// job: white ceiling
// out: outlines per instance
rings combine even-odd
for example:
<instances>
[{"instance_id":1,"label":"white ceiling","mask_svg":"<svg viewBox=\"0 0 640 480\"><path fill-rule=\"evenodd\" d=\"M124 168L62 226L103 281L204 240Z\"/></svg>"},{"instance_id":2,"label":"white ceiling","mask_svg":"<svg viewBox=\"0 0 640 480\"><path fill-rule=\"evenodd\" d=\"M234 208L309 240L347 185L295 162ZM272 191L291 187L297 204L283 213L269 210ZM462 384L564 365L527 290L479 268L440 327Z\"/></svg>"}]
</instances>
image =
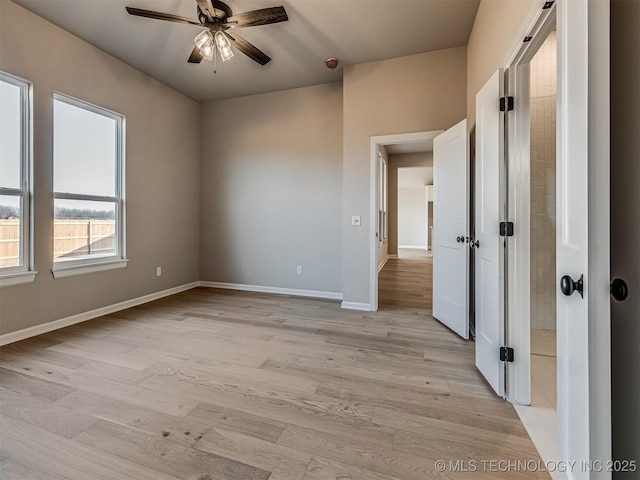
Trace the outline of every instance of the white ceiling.
<instances>
[{"instance_id":1,"label":"white ceiling","mask_svg":"<svg viewBox=\"0 0 640 480\"><path fill-rule=\"evenodd\" d=\"M393 144L385 145L385 149L389 155L432 152L433 150L433 139L428 140L415 142Z\"/></svg>"},{"instance_id":2,"label":"white ceiling","mask_svg":"<svg viewBox=\"0 0 640 480\"><path fill-rule=\"evenodd\" d=\"M265 66L258 65L240 52L224 64L219 60L215 76L212 64L206 60L199 64L188 64L187 59L193 47L193 37L204 29L197 26L131 16L124 9L128 6L163 12L196 19L196 0L13 0L18 4L192 98L200 102L287 89L341 80L343 65L358 64L458 46L466 46L480 0L226 0L235 14L266 7L284 5L290 21L276 24L234 30L269 55L273 60ZM330 70L324 65L327 57L337 57L341 65L335 70Z\"/></svg>"}]
</instances>

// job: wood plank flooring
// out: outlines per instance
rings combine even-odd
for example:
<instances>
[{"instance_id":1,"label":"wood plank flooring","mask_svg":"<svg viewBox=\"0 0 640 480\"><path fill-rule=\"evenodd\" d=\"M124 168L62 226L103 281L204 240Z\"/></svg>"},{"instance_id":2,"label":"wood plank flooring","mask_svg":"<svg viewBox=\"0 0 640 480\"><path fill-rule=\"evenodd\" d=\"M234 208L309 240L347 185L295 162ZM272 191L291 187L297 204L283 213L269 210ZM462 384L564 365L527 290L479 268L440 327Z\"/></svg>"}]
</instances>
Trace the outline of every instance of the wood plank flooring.
<instances>
[{"instance_id":1,"label":"wood plank flooring","mask_svg":"<svg viewBox=\"0 0 640 480\"><path fill-rule=\"evenodd\" d=\"M4 347L0 351L0 477L7 480L62 479L317 480L403 480L485 478L549 478L547 472L499 472L483 469L482 460L539 461L539 456L511 405L495 397L473 366L473 343L460 339L430 317L430 259L390 260L381 275L380 312L370 313L342 310L337 302L200 288ZM451 471L449 462L468 469L476 461L476 472ZM436 471L435 461L445 460L445 472Z\"/></svg>"},{"instance_id":2,"label":"wood plank flooring","mask_svg":"<svg viewBox=\"0 0 640 480\"><path fill-rule=\"evenodd\" d=\"M430 313L432 306L432 281L433 259L410 250L404 251L399 249L399 259L390 258L385 265L379 275L379 309L383 310L387 308L398 309L405 311L413 311L417 313Z\"/></svg>"}]
</instances>

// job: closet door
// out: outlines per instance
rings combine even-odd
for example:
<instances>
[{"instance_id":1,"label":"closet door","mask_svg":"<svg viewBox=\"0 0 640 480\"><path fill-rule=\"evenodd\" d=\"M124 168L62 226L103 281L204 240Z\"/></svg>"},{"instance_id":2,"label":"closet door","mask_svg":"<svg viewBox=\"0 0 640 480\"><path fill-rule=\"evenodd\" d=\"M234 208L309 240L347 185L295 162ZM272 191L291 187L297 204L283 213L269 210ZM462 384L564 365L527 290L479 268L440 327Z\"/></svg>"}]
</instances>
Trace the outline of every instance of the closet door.
<instances>
[{"instance_id":1,"label":"closet door","mask_svg":"<svg viewBox=\"0 0 640 480\"><path fill-rule=\"evenodd\" d=\"M476 150L475 173L475 235L470 244L474 250L475 284L476 366L499 396L505 396L505 365L500 359L500 348L503 344L504 332L504 290L503 251L500 240L499 224L504 203L500 179L503 173L504 159L504 114L500 110L500 99L504 90L504 71L499 68L476 95Z\"/></svg>"}]
</instances>

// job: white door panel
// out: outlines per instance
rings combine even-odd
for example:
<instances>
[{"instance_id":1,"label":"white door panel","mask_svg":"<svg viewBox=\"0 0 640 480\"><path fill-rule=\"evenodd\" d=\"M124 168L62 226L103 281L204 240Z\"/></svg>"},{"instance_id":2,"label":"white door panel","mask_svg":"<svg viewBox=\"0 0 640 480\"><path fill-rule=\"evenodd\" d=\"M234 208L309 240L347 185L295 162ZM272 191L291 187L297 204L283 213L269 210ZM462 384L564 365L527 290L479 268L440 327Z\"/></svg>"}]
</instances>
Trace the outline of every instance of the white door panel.
<instances>
[{"instance_id":1,"label":"white door panel","mask_svg":"<svg viewBox=\"0 0 640 480\"><path fill-rule=\"evenodd\" d=\"M465 339L469 337L468 307L469 295L469 253L465 239L468 235L469 215L469 172L467 130L467 121L463 120L434 139L434 191L433 214L433 316Z\"/></svg>"},{"instance_id":2,"label":"white door panel","mask_svg":"<svg viewBox=\"0 0 640 480\"><path fill-rule=\"evenodd\" d=\"M611 458L610 334L609 263L609 75L609 2L581 2L563 1L558 3L558 55L557 210L557 278L560 289L557 296L558 406L558 460L579 463L597 460L604 463ZM612 478L607 471L591 472L587 468L560 473L559 478L573 479ZM583 275L583 297L577 292L562 291L562 277L576 281Z\"/></svg>"},{"instance_id":3,"label":"white door panel","mask_svg":"<svg viewBox=\"0 0 640 480\"><path fill-rule=\"evenodd\" d=\"M476 96L476 109L475 234L475 280L476 365L498 395L504 396L504 367L499 356L503 336L504 322L502 297L503 283L502 252L499 231L502 200L500 179L502 171L504 144L504 118L499 109L499 100L504 90L503 69L498 69Z\"/></svg>"},{"instance_id":4,"label":"white door panel","mask_svg":"<svg viewBox=\"0 0 640 480\"><path fill-rule=\"evenodd\" d=\"M579 85L568 86L561 81L557 84L559 102L557 148L559 153L557 161L557 259L556 263L558 286L562 276L569 275L576 280L588 272L588 208L588 189L587 170L588 132L579 126L587 127L588 110L587 99L587 89ZM559 460L572 459L585 461L589 459L589 405L588 289L585 289L586 298L582 298L577 292L570 297L558 292L557 301L558 395L558 438ZM565 54L568 42L579 41L566 31L564 36L559 28L558 49L560 78L571 75L571 68L583 69L587 67L586 57L572 57ZM564 7L559 5L559 22L570 6L568 2ZM574 15L587 15L586 3L584 8L574 8ZM580 472L572 473L568 477L580 478ZM590 286L588 276L585 280L585 286Z\"/></svg>"}]
</instances>

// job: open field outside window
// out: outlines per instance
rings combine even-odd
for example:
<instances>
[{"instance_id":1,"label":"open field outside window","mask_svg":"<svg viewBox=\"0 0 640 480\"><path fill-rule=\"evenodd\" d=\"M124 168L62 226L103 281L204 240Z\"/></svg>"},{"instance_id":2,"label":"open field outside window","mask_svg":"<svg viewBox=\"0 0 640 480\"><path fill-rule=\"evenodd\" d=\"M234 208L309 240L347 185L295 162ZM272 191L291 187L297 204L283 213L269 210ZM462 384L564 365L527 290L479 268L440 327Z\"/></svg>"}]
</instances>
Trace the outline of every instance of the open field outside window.
<instances>
[{"instance_id":1,"label":"open field outside window","mask_svg":"<svg viewBox=\"0 0 640 480\"><path fill-rule=\"evenodd\" d=\"M124 116L61 94L55 94L54 105L54 236L53 240L54 270L59 267L69 268L76 265L82 267L102 262L124 259Z\"/></svg>"}]
</instances>

